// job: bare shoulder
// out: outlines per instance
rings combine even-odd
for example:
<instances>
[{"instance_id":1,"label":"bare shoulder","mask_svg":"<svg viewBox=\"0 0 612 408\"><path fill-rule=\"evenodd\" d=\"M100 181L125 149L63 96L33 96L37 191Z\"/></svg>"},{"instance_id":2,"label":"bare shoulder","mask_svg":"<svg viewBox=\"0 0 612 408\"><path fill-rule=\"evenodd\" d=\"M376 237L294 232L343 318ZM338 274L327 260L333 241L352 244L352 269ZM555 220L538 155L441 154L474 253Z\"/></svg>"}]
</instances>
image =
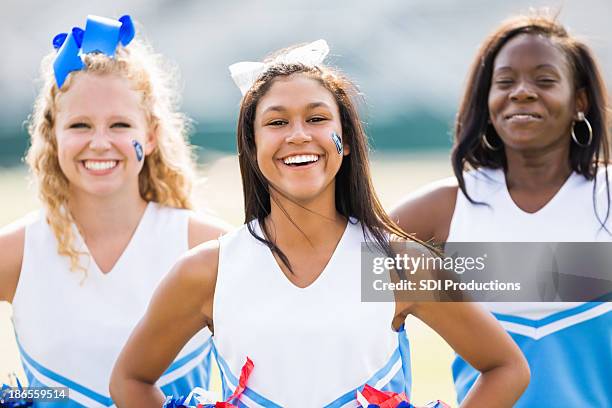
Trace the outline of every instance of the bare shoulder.
<instances>
[{"instance_id":1,"label":"bare shoulder","mask_svg":"<svg viewBox=\"0 0 612 408\"><path fill-rule=\"evenodd\" d=\"M25 235L26 227L32 220L32 216L27 216L1 228L0 229L0 301L5 301L12 302L16 289L19 278L23 260L25 240Z\"/></svg>"},{"instance_id":2,"label":"bare shoulder","mask_svg":"<svg viewBox=\"0 0 612 408\"><path fill-rule=\"evenodd\" d=\"M404 197L397 206L392 209L390 213L394 219L401 218L405 216L412 216L416 213L428 213L432 211L440 213L447 212L454 209L458 188L457 180L453 178L447 178L429 184L414 191Z\"/></svg>"},{"instance_id":3,"label":"bare shoulder","mask_svg":"<svg viewBox=\"0 0 612 408\"><path fill-rule=\"evenodd\" d=\"M160 285L158 289L162 292L170 293L181 294L181 303L188 309L193 310L197 308L201 313L211 319L212 317L212 301L215 289L217 276L219 251L219 242L216 240L212 240L199 245L185 253L178 261L172 270ZM197 296L183 296L189 293L197 293Z\"/></svg>"},{"instance_id":4,"label":"bare shoulder","mask_svg":"<svg viewBox=\"0 0 612 408\"><path fill-rule=\"evenodd\" d=\"M190 216L189 223L189 248L192 248L204 242L216 239L233 229L233 226L217 217L208 213L195 213Z\"/></svg>"},{"instance_id":5,"label":"bare shoulder","mask_svg":"<svg viewBox=\"0 0 612 408\"><path fill-rule=\"evenodd\" d=\"M427 185L405 196L390 212L391 217L404 231L414 234L419 238L425 241L433 240L438 243L446 240L451 219L454 211L458 188L455 178L446 178Z\"/></svg>"},{"instance_id":6,"label":"bare shoulder","mask_svg":"<svg viewBox=\"0 0 612 408\"><path fill-rule=\"evenodd\" d=\"M395 236L391 240L393 253L395 260L394 269L390 276L391 281L398 283L403 280L416 282L431 279L434 271L431 268L432 262L428 260L437 258L440 256L436 249L423 244L420 242ZM415 297L412 291L403 289L403 286L399 285L394 291L396 308L393 323L393 327L399 327L410 313L415 303L434 300L434 298L428 299L426 291L421 295Z\"/></svg>"},{"instance_id":7,"label":"bare shoulder","mask_svg":"<svg viewBox=\"0 0 612 408\"><path fill-rule=\"evenodd\" d=\"M178 261L171 273L172 277L182 286L205 289L210 287L214 288L217 273L219 254L219 242L216 240L210 240L195 247L186 252Z\"/></svg>"}]
</instances>

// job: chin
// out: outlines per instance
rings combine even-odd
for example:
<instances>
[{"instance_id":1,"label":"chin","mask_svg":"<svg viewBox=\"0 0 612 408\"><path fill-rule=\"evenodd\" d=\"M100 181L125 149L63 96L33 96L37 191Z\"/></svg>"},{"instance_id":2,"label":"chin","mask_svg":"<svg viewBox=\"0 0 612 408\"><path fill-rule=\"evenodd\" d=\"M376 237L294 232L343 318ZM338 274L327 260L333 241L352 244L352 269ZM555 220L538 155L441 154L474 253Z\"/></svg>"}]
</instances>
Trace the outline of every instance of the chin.
<instances>
[{"instance_id":1,"label":"chin","mask_svg":"<svg viewBox=\"0 0 612 408\"><path fill-rule=\"evenodd\" d=\"M292 201L302 203L306 203L311 202L317 199L323 193L323 189L312 187L296 188L293 185L292 188L284 189L280 189L281 195L288 198Z\"/></svg>"},{"instance_id":2,"label":"chin","mask_svg":"<svg viewBox=\"0 0 612 408\"><path fill-rule=\"evenodd\" d=\"M72 190L76 193L79 194L79 193L100 198L107 198L118 194L122 190L120 186L106 184L108 185L98 185L78 186Z\"/></svg>"},{"instance_id":3,"label":"chin","mask_svg":"<svg viewBox=\"0 0 612 408\"><path fill-rule=\"evenodd\" d=\"M511 136L507 136L503 138L504 145L507 147L518 150L523 149L530 149L540 147L542 139L543 138L539 135L531 133L516 132Z\"/></svg>"}]
</instances>

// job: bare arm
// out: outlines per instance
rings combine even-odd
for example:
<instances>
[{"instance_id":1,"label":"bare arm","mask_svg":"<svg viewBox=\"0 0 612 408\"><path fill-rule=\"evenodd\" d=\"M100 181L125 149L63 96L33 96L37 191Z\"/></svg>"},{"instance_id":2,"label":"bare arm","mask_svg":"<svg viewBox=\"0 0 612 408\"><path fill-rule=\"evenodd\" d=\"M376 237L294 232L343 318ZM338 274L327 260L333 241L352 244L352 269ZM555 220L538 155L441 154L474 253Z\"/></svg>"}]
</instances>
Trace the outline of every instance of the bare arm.
<instances>
[{"instance_id":1,"label":"bare arm","mask_svg":"<svg viewBox=\"0 0 612 408\"><path fill-rule=\"evenodd\" d=\"M391 218L406 232L414 235L424 241L432 241L436 243L442 243L446 241L455 205L458 188L455 179L444 179L426 186L405 197L390 213Z\"/></svg>"},{"instance_id":2,"label":"bare arm","mask_svg":"<svg viewBox=\"0 0 612 408\"><path fill-rule=\"evenodd\" d=\"M482 408L512 407L527 387L530 376L529 366L519 348L496 320L481 306L475 303L461 302L418 302L411 305L406 312L414 315L431 327L446 340L453 349L482 374L460 406L464 408Z\"/></svg>"},{"instance_id":3,"label":"bare arm","mask_svg":"<svg viewBox=\"0 0 612 408\"><path fill-rule=\"evenodd\" d=\"M118 407L162 407L165 398L155 384L156 382L190 338L205 326L212 327L212 309L218 262L218 241L210 241L195 248L186 254L159 285L143 318L135 328L117 360L110 380L110 394Z\"/></svg>"},{"instance_id":4,"label":"bare arm","mask_svg":"<svg viewBox=\"0 0 612 408\"><path fill-rule=\"evenodd\" d=\"M206 214L199 214L199 213L191 216L189 220L189 230L188 235L189 245L189 249L193 248L202 243L216 239L225 234L233 228L231 225L216 217Z\"/></svg>"},{"instance_id":5,"label":"bare arm","mask_svg":"<svg viewBox=\"0 0 612 408\"><path fill-rule=\"evenodd\" d=\"M25 226L21 223L14 223L5 227L0 230L0 301L5 301L12 302L15 294L21 270L23 260L25 236Z\"/></svg>"},{"instance_id":6,"label":"bare arm","mask_svg":"<svg viewBox=\"0 0 612 408\"><path fill-rule=\"evenodd\" d=\"M479 408L512 407L528 385L530 374L528 364L519 348L494 317L479 304L470 302L414 301L416 299L434 299L452 297L453 293L446 293L442 291L428 291L421 295L431 295L415 298L411 291L395 291L396 299L396 315L393 323L396 328L404 322L408 314L414 315L433 329L459 354L482 374L461 405L465 408ZM453 279L453 271L420 268L411 280L434 279ZM404 254L417 259L437 257L438 255L418 244L408 243L407 247L401 250Z\"/></svg>"}]
</instances>

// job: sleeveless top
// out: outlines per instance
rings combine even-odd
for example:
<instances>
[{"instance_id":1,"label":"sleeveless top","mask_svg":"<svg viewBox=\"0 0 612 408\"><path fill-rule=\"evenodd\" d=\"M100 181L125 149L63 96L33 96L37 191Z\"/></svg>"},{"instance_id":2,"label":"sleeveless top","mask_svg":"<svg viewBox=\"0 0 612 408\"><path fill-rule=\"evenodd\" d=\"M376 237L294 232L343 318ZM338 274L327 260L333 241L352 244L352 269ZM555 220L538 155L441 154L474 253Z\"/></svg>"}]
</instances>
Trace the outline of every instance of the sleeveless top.
<instances>
[{"instance_id":1,"label":"sleeveless top","mask_svg":"<svg viewBox=\"0 0 612 408\"><path fill-rule=\"evenodd\" d=\"M357 407L356 392L367 383L379 389L409 393L411 385L410 362L408 340L403 326L398 333L391 328L396 305L392 302L382 303L361 303L360 252L365 233L358 221L350 220L331 258L319 277L307 288L300 288L291 283L281 270L269 248L251 235L246 225L232 233L220 238L219 266L214 299L213 319L214 325L214 352L220 368L224 398L232 394L236 387L241 368L248 357L254 362L254 369L247 383L247 388L240 398L239 406L254 407ZM251 224L259 236L263 236L259 223L255 219Z\"/></svg>"},{"instance_id":2,"label":"sleeveless top","mask_svg":"<svg viewBox=\"0 0 612 408\"><path fill-rule=\"evenodd\" d=\"M612 377L609 372L612 361L612 303L606 302L502 302L496 303L483 303L495 316L522 350L531 367L531 382L515 407L554 406L609 407L612 400ZM447 241L454 242L601 242L612 240L612 236L602 228L594 212L593 199L594 182L577 173L572 173L558 192L545 206L535 213L527 213L515 205L508 191L503 170L483 169L464 173L467 192L476 201L486 203L490 206L471 204L459 189ZM478 372L458 356L453 363L453 373L459 401L462 401L477 378ZM597 176L596 204L600 217L605 217L608 197L603 168ZM606 227L610 230L612 223L608 220Z\"/></svg>"},{"instance_id":3,"label":"sleeveless top","mask_svg":"<svg viewBox=\"0 0 612 408\"><path fill-rule=\"evenodd\" d=\"M110 272L103 274L88 253L83 240L75 227L75 247L86 253L81 258L81 265L87 268L86 276L82 271L70 271L70 258L58 255L56 237L47 222L42 210L26 228L23 263L13 303L13 322L23 365L30 387L69 387L70 401L38 402L34 406L67 408L78 407L114 407L108 391L111 372L115 361L133 329L144 313L156 287L181 254L188 250L188 222L191 211L164 207L154 203L149 203L128 245ZM195 386L208 387L211 350L210 332L206 329L198 333L182 350L157 383L166 395L186 395Z\"/></svg>"}]
</instances>

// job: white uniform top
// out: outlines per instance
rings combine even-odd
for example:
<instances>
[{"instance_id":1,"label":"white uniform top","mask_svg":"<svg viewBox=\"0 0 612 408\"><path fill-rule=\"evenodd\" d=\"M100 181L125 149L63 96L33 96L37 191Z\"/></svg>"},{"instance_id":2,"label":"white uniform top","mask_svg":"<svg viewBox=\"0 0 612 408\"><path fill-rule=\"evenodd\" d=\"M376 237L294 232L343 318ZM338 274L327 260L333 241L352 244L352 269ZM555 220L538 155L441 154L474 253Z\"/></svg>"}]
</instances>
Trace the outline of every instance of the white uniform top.
<instances>
[{"instance_id":1,"label":"white uniform top","mask_svg":"<svg viewBox=\"0 0 612 408\"><path fill-rule=\"evenodd\" d=\"M612 382L609 370L612 360L612 303L591 302L587 303L567 302L483 303L490 309L524 352L531 366L531 384L516 407L550 406L607 406L612 400ZM459 189L447 241L452 242L577 242L612 241L612 236L602 228L594 212L593 201L594 182L573 172L556 195L541 209L534 213L527 213L516 206L508 191L504 171L484 168L464 174L467 192L475 201L486 203L490 206L471 204ZM463 399L477 377L477 372L458 357L453 366L459 400ZM597 177L596 204L601 218L605 218L607 201L605 174L602 168ZM612 218L605 223L609 231L612 226Z\"/></svg>"},{"instance_id":2,"label":"white uniform top","mask_svg":"<svg viewBox=\"0 0 612 408\"><path fill-rule=\"evenodd\" d=\"M13 303L13 321L24 367L30 386L58 386L69 387L70 403L60 402L57 406L63 408L76 406L99 407L114 406L108 391L110 375L115 361L134 327L143 315L158 283L171 268L181 254L188 250L188 222L191 211L164 207L150 202L128 245L111 271L105 274L101 272L92 257L83 254L80 264L87 267L87 277L80 271L70 271L70 258L58 255L56 238L41 211L26 228L23 263ZM167 395L185 395L195 386L208 386L211 343L210 333L207 329L197 334L182 350L175 361L157 383ZM83 240L74 227L76 234L75 247L88 252ZM45 402L42 406L56 406Z\"/></svg>"},{"instance_id":3,"label":"white uniform top","mask_svg":"<svg viewBox=\"0 0 612 408\"><path fill-rule=\"evenodd\" d=\"M409 394L411 379L408 341L403 328L397 333L392 328L395 306L393 302L381 303L366 303L361 301L360 251L364 236L361 224L354 220L348 224L328 264L315 282L303 289L292 284L281 270L269 248L251 235L246 226L221 238L218 270L213 311L215 352L220 368L225 399L235 390L241 368L248 357L254 362L254 369L247 383L248 387L240 399L241 406L254 407L356 407L356 389L360 389L366 382L375 387ZM259 236L263 236L257 220L251 222Z\"/></svg>"}]
</instances>

